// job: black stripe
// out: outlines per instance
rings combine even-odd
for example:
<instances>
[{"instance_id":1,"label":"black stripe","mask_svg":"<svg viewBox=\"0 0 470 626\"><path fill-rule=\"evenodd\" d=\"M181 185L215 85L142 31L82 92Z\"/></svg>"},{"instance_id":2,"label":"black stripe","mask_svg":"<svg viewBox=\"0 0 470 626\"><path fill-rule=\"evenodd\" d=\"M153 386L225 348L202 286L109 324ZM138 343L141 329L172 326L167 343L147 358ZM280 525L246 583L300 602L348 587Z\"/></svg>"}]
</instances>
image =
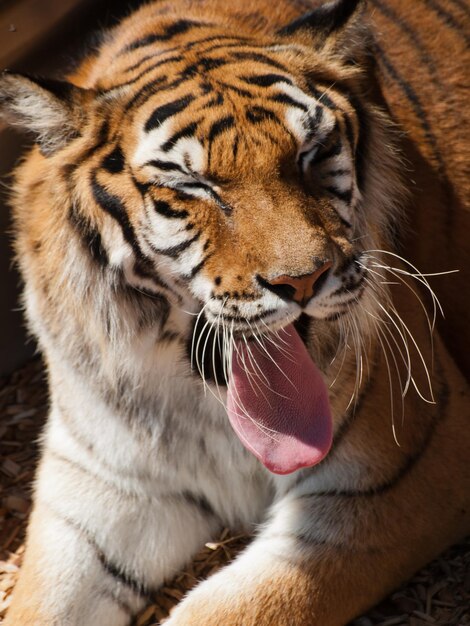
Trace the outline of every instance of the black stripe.
<instances>
[{"instance_id":1,"label":"black stripe","mask_svg":"<svg viewBox=\"0 0 470 626\"><path fill-rule=\"evenodd\" d=\"M248 60L255 61L266 64L286 72L286 73L290 73L287 67L281 63L275 60L264 54L256 52L250 52L241 51L237 52L231 52L232 56L240 60Z\"/></svg>"},{"instance_id":2,"label":"black stripe","mask_svg":"<svg viewBox=\"0 0 470 626\"><path fill-rule=\"evenodd\" d=\"M210 24L191 20L181 19L167 26L161 34L157 34L153 33L138 39L126 46L120 53L121 54L135 50L135 49L147 46L157 42L168 41L174 37L185 33L194 28L199 28L209 26Z\"/></svg>"},{"instance_id":3,"label":"black stripe","mask_svg":"<svg viewBox=\"0 0 470 626\"><path fill-rule=\"evenodd\" d=\"M69 104L73 101L75 94L81 89L64 80L57 80L57 79L34 76L27 73L22 73L23 77L27 78L55 96L62 101ZM9 70L4 70L4 73L7 74Z\"/></svg>"},{"instance_id":4,"label":"black stripe","mask_svg":"<svg viewBox=\"0 0 470 626\"><path fill-rule=\"evenodd\" d=\"M238 133L234 139L232 146L232 151L234 163L236 161L238 153L239 143L239 138Z\"/></svg>"},{"instance_id":5,"label":"black stripe","mask_svg":"<svg viewBox=\"0 0 470 626\"><path fill-rule=\"evenodd\" d=\"M143 165L147 166L151 166L164 171L178 171L184 174L188 174L179 164L169 161L164 161L156 159L148 161Z\"/></svg>"},{"instance_id":6,"label":"black stripe","mask_svg":"<svg viewBox=\"0 0 470 626\"><path fill-rule=\"evenodd\" d=\"M251 123L256 124L260 123L264 121L269 120L273 121L279 124L282 124L279 119L275 112L264 107L260 106L253 106L246 109L245 113L246 117Z\"/></svg>"},{"instance_id":7,"label":"black stripe","mask_svg":"<svg viewBox=\"0 0 470 626\"><path fill-rule=\"evenodd\" d=\"M390 60L386 55L380 45L375 42L375 49L385 70L399 86L407 98L412 107L414 112L420 123L423 131L426 142L432 150L434 158L438 165L439 173L445 177L446 168L437 144L437 140L433 132L425 110L418 96L410 84L403 78L392 64Z\"/></svg>"},{"instance_id":8,"label":"black stripe","mask_svg":"<svg viewBox=\"0 0 470 626\"><path fill-rule=\"evenodd\" d=\"M180 139L193 136L197 130L199 122L192 122L181 129L175 133L160 147L163 152L168 152Z\"/></svg>"},{"instance_id":9,"label":"black stripe","mask_svg":"<svg viewBox=\"0 0 470 626\"><path fill-rule=\"evenodd\" d=\"M212 189L210 191L211 198L212 197L218 206L227 215L231 215L233 212L233 207L225 202L220 196L219 194Z\"/></svg>"},{"instance_id":10,"label":"black stripe","mask_svg":"<svg viewBox=\"0 0 470 626\"><path fill-rule=\"evenodd\" d=\"M214 39L225 39L229 40L232 39L236 41L232 43L224 43L216 44L205 49L203 53L207 53L217 49L222 49L233 56L234 54L231 49L236 48L250 48L252 54L258 54L255 50L266 50L266 44L256 44L253 39L247 38L242 38L232 37L226 36L228 37L214 37ZM240 51L245 54L249 54L250 52L244 51ZM276 67L280 66L282 64L278 63Z\"/></svg>"},{"instance_id":11,"label":"black stripe","mask_svg":"<svg viewBox=\"0 0 470 626\"><path fill-rule=\"evenodd\" d=\"M218 120L211 125L208 136L208 147L207 166L210 170L212 155L212 144L215 138L219 135L229 130L235 126L235 120L233 115L229 115ZM226 206L221 200L220 197L215 194L216 200ZM214 190L210 189L211 193Z\"/></svg>"},{"instance_id":12,"label":"black stripe","mask_svg":"<svg viewBox=\"0 0 470 626\"><path fill-rule=\"evenodd\" d=\"M362 189L364 174L364 166L367 157L368 123L365 110L357 96L341 84L335 84L335 91L340 94L354 111L359 128L357 140L357 145L350 116L347 112L340 109L327 95L314 85L309 83L308 88L317 99L329 109L335 111L341 110L345 126L345 133L356 162L358 185ZM322 152L316 160L321 161L336 155Z\"/></svg>"},{"instance_id":13,"label":"black stripe","mask_svg":"<svg viewBox=\"0 0 470 626\"><path fill-rule=\"evenodd\" d=\"M126 492L115 484L109 481L105 478L93 472L89 469L78 462L63 456L61 452L58 452L53 449L49 448L47 453L49 457L51 457L60 463L67 465L75 470L87 475L95 481L102 484L106 491L113 490L118 494L117 497L122 498L136 499L136 494Z\"/></svg>"},{"instance_id":14,"label":"black stripe","mask_svg":"<svg viewBox=\"0 0 470 626\"><path fill-rule=\"evenodd\" d=\"M121 199L114 195L109 193L97 180L96 175L96 171L92 172L90 182L93 198L103 211L109 215L120 225L124 239L131 247L135 255L145 269L145 276L152 276L148 269L149 261L142 252L137 241L133 227L128 217L126 208Z\"/></svg>"},{"instance_id":15,"label":"black stripe","mask_svg":"<svg viewBox=\"0 0 470 626\"><path fill-rule=\"evenodd\" d=\"M186 44L184 47L185 50L191 50L194 46L218 40L227 40L237 42L232 44L234 46L243 45L253 40L246 37L241 37L229 35L211 35L211 36L195 40ZM229 44L222 43L216 46L209 47L204 49L204 54L216 48L228 46Z\"/></svg>"},{"instance_id":16,"label":"black stripe","mask_svg":"<svg viewBox=\"0 0 470 626\"><path fill-rule=\"evenodd\" d=\"M420 57L421 62L427 66L435 84L442 88L441 82L439 78L438 71L433 60L430 56L426 48L413 28L405 21L401 18L395 10L380 0L371 0L371 3L386 17L407 35Z\"/></svg>"},{"instance_id":17,"label":"black stripe","mask_svg":"<svg viewBox=\"0 0 470 626\"><path fill-rule=\"evenodd\" d=\"M131 178L133 185L134 183L135 188L139 193L144 201L149 190L152 186L152 184L150 183L142 182L138 180L133 176L131 174Z\"/></svg>"},{"instance_id":18,"label":"black stripe","mask_svg":"<svg viewBox=\"0 0 470 626\"><path fill-rule=\"evenodd\" d=\"M84 528L76 521L49 506L48 507L49 511L52 513L65 524L79 534L94 551L98 560L101 564L104 570L113 578L119 582L124 584L128 587L135 593L140 596L149 596L157 591L152 589L143 582L138 580L123 569L118 566L107 558L104 552L98 545L89 530Z\"/></svg>"},{"instance_id":19,"label":"black stripe","mask_svg":"<svg viewBox=\"0 0 470 626\"><path fill-rule=\"evenodd\" d=\"M200 85L201 95L208 95L206 94L211 93L215 90L214 89L213 85L209 82L207 80L203 79L202 81L201 79Z\"/></svg>"},{"instance_id":20,"label":"black stripe","mask_svg":"<svg viewBox=\"0 0 470 626\"><path fill-rule=\"evenodd\" d=\"M278 309L268 309L258 314L249 317L245 316L241 317L239 316L234 316L228 313L224 313L224 320L231 321L236 321L241 323L245 325L257 322L278 313ZM249 337L246 338L250 341Z\"/></svg>"},{"instance_id":21,"label":"black stripe","mask_svg":"<svg viewBox=\"0 0 470 626\"><path fill-rule=\"evenodd\" d=\"M154 592L145 584L124 570L124 568L118 566L107 558L104 552L97 547L96 552L98 559L106 573L118 582L123 584L132 590L136 594L142 596L147 596Z\"/></svg>"},{"instance_id":22,"label":"black stripe","mask_svg":"<svg viewBox=\"0 0 470 626\"><path fill-rule=\"evenodd\" d=\"M113 150L104 157L101 163L101 167L107 171L112 174L117 174L122 172L124 168L124 156L121 148L118 144Z\"/></svg>"},{"instance_id":23,"label":"black stripe","mask_svg":"<svg viewBox=\"0 0 470 626\"><path fill-rule=\"evenodd\" d=\"M323 84L324 79L315 76L313 73L309 72L306 76L307 86L314 96L316 98L320 100L320 104L322 104L334 111L339 109L344 115L347 112L343 110L326 94L329 91L340 96L347 101L351 108L355 108L354 102L358 102L357 94L355 94L347 84L344 84L339 81L334 83L334 86Z\"/></svg>"},{"instance_id":24,"label":"black stripe","mask_svg":"<svg viewBox=\"0 0 470 626\"><path fill-rule=\"evenodd\" d=\"M270 97L268 100L281 103L296 107L305 112L308 112L308 107L304 104L294 99L287 94L281 93Z\"/></svg>"},{"instance_id":25,"label":"black stripe","mask_svg":"<svg viewBox=\"0 0 470 626\"><path fill-rule=\"evenodd\" d=\"M305 138L305 143L312 141L317 133L320 124L323 118L324 110L322 106L318 105L315 110L315 114L313 118L309 112L307 120L308 128L308 133Z\"/></svg>"},{"instance_id":26,"label":"black stripe","mask_svg":"<svg viewBox=\"0 0 470 626\"><path fill-rule=\"evenodd\" d=\"M233 115L229 115L218 120L211 125L210 130L208 136L209 143L212 143L215 138L219 135L232 128L235 126L235 120Z\"/></svg>"},{"instance_id":27,"label":"black stripe","mask_svg":"<svg viewBox=\"0 0 470 626\"><path fill-rule=\"evenodd\" d=\"M356 280L355 277L349 277L344 284L343 284L332 293L331 293L330 297L343 295L346 294L352 295L353 292L362 287L365 281L366 277L365 273L360 276L359 280Z\"/></svg>"},{"instance_id":28,"label":"black stripe","mask_svg":"<svg viewBox=\"0 0 470 626\"><path fill-rule=\"evenodd\" d=\"M194 182L182 183L178 190L183 192L187 189L196 189L205 191L228 216L233 212L233 207L224 202L220 196L214 189L207 184L198 181ZM190 197L194 198L189 192Z\"/></svg>"},{"instance_id":29,"label":"black stripe","mask_svg":"<svg viewBox=\"0 0 470 626\"><path fill-rule=\"evenodd\" d=\"M338 187L333 186L329 186L325 188L327 192L328 192L349 205L351 203L352 195L352 190L350 189L346 191L342 191L337 188Z\"/></svg>"},{"instance_id":30,"label":"black stripe","mask_svg":"<svg viewBox=\"0 0 470 626\"><path fill-rule=\"evenodd\" d=\"M200 38L189 42L183 45L177 45L160 52L156 51L145 55L132 65L124 70L126 72L130 72L138 68L147 61L163 55L186 50L191 50L194 46L217 40L227 40L231 41L235 39L236 43L228 44L223 43L203 49L204 54L215 49L234 46L247 45L251 40L247 38L225 35L211 35L213 36ZM181 57L182 60L185 57Z\"/></svg>"},{"instance_id":31,"label":"black stripe","mask_svg":"<svg viewBox=\"0 0 470 626\"><path fill-rule=\"evenodd\" d=\"M184 97L157 107L150 116L147 121L144 128L147 133L158 127L167 119L183 111L194 100L194 96L188 95Z\"/></svg>"},{"instance_id":32,"label":"black stripe","mask_svg":"<svg viewBox=\"0 0 470 626\"><path fill-rule=\"evenodd\" d=\"M447 382L443 379L437 402L438 411L427 430L417 451L413 454L406 457L402 466L398 468L394 475L387 480L363 490L334 490L302 495L300 498L305 499L319 497L342 497L347 498L364 497L368 498L382 495L392 490L411 472L424 455L432 440L438 424L444 419L448 405L450 394L450 390Z\"/></svg>"},{"instance_id":33,"label":"black stripe","mask_svg":"<svg viewBox=\"0 0 470 626\"><path fill-rule=\"evenodd\" d=\"M470 46L470 37L467 31L456 19L452 14L447 11L435 0L424 0L425 3L432 11L433 9L440 19L447 27L451 29L463 38L467 47Z\"/></svg>"},{"instance_id":34,"label":"black stripe","mask_svg":"<svg viewBox=\"0 0 470 626\"><path fill-rule=\"evenodd\" d=\"M310 92L320 103L325 106L332 111L336 111L338 108L331 98L329 97L325 91L323 92L317 87L313 83L311 78L306 78L307 88Z\"/></svg>"},{"instance_id":35,"label":"black stripe","mask_svg":"<svg viewBox=\"0 0 470 626\"><path fill-rule=\"evenodd\" d=\"M146 84L137 91L125 105L124 110L126 112L130 111L133 107L142 105L155 94L170 89L176 88L183 81L179 79L172 82L173 83L168 83L168 76L162 76L153 80Z\"/></svg>"},{"instance_id":36,"label":"black stripe","mask_svg":"<svg viewBox=\"0 0 470 626\"><path fill-rule=\"evenodd\" d=\"M154 60L164 55L169 54L174 51L178 49L178 47L174 48L158 51L152 51L152 53L144 55L144 56L139 58L133 65L129 66L122 71L128 73L133 71L137 69L144 63L150 60ZM180 57L181 59L184 57ZM157 62L160 63L160 61Z\"/></svg>"},{"instance_id":37,"label":"black stripe","mask_svg":"<svg viewBox=\"0 0 470 626\"><path fill-rule=\"evenodd\" d=\"M241 76L240 79L249 84L256 85L260 87L269 87L277 83L286 83L290 85L294 84L292 80L285 76L278 74L271 73L269 74L261 75Z\"/></svg>"},{"instance_id":38,"label":"black stripe","mask_svg":"<svg viewBox=\"0 0 470 626\"><path fill-rule=\"evenodd\" d=\"M171 207L167 202L159 200L155 201L154 199L153 204L155 211L161 215L167 218L171 218L182 219L187 218L189 214L185 209L180 210L176 210Z\"/></svg>"},{"instance_id":39,"label":"black stripe","mask_svg":"<svg viewBox=\"0 0 470 626\"><path fill-rule=\"evenodd\" d=\"M109 143L109 123L106 119L100 126L96 143L92 146L87 148L83 153L77 156L73 164L68 164L63 167L63 174L67 180L79 166L85 161L89 159L104 146Z\"/></svg>"},{"instance_id":40,"label":"black stripe","mask_svg":"<svg viewBox=\"0 0 470 626\"><path fill-rule=\"evenodd\" d=\"M324 116L324 109L321 105L317 105L315 111L315 115L313 119L310 114L308 120L310 125L317 127L321 122Z\"/></svg>"},{"instance_id":41,"label":"black stripe","mask_svg":"<svg viewBox=\"0 0 470 626\"><path fill-rule=\"evenodd\" d=\"M276 34L283 36L288 36L293 34L302 29L310 29L325 36L341 28L350 18L356 9L359 0L345 0L338 2L329 2L316 7L312 10L296 19L286 26L278 30Z\"/></svg>"},{"instance_id":42,"label":"black stripe","mask_svg":"<svg viewBox=\"0 0 470 626\"><path fill-rule=\"evenodd\" d=\"M187 280L192 279L201 271L207 262L213 255L213 253L209 253L206 257L202 259L202 261L192 268L191 272L183 277Z\"/></svg>"},{"instance_id":43,"label":"black stripe","mask_svg":"<svg viewBox=\"0 0 470 626\"><path fill-rule=\"evenodd\" d=\"M193 202L198 200L198 198L191 194L185 191L180 187L177 188L172 190L175 192L175 198L180 201L185 202L191 201Z\"/></svg>"},{"instance_id":44,"label":"black stripe","mask_svg":"<svg viewBox=\"0 0 470 626\"><path fill-rule=\"evenodd\" d=\"M468 16L470 17L470 6L464 1L466 0L448 0L452 3L462 11Z\"/></svg>"},{"instance_id":45,"label":"black stripe","mask_svg":"<svg viewBox=\"0 0 470 626\"><path fill-rule=\"evenodd\" d=\"M364 186L369 164L369 138L370 134L369 125L369 119L366 111L363 107L358 98L354 96L350 96L350 105L354 108L359 129L357 142L354 154L355 166L355 174L358 187L362 191Z\"/></svg>"},{"instance_id":46,"label":"black stripe","mask_svg":"<svg viewBox=\"0 0 470 626\"><path fill-rule=\"evenodd\" d=\"M234 298L239 301L240 299L250 301L254 301L258 299L259 295L255 293L246 292L246 291L242 292L241 297L239 292L235 292L231 293L227 291L222 294L213 294L212 297L216 300L224 300L230 297Z\"/></svg>"},{"instance_id":47,"label":"black stripe","mask_svg":"<svg viewBox=\"0 0 470 626\"><path fill-rule=\"evenodd\" d=\"M153 245L149 243L153 251L158 254L172 258L176 258L183 252L191 246L195 241L199 240L200 236L200 231L190 239L182 242L174 246L168 248L162 249L154 247Z\"/></svg>"},{"instance_id":48,"label":"black stripe","mask_svg":"<svg viewBox=\"0 0 470 626\"><path fill-rule=\"evenodd\" d=\"M204 105L204 108L211 108L213 107L222 105L224 102L224 97L222 93L217 91L217 95L212 98Z\"/></svg>"},{"instance_id":49,"label":"black stripe","mask_svg":"<svg viewBox=\"0 0 470 626\"><path fill-rule=\"evenodd\" d=\"M315 158L316 163L322 162L330 158L337 156L341 153L343 145L339 138L329 149L325 150L321 150Z\"/></svg>"},{"instance_id":50,"label":"black stripe","mask_svg":"<svg viewBox=\"0 0 470 626\"><path fill-rule=\"evenodd\" d=\"M180 334L177 332L169 330L165 330L159 337L159 343L171 343L180 339Z\"/></svg>"},{"instance_id":51,"label":"black stripe","mask_svg":"<svg viewBox=\"0 0 470 626\"><path fill-rule=\"evenodd\" d=\"M132 284L127 284L121 287L121 291L126 293L127 298L138 305L138 313L142 318L145 314L142 304L151 304L151 308L150 315L146 316L148 321L147 326L153 326L157 323L161 330L165 325L169 316L171 307L167 298L163 293L153 290L148 287L140 286L136 289ZM170 292L180 305L182 302L182 297L175 291L154 272L151 276L151 280L158 287ZM134 265L134 272L139 275L139 269ZM141 319L138 324L143 328L143 323ZM147 274L140 274L143 277L148 278Z\"/></svg>"},{"instance_id":52,"label":"black stripe","mask_svg":"<svg viewBox=\"0 0 470 626\"><path fill-rule=\"evenodd\" d=\"M149 279L155 286L168 291L181 303L182 299L180 295L157 274L153 265L152 261L141 253L143 257L135 259L132 267L133 271L136 276L143 279ZM160 320L162 326L166 321L166 313L165 309L169 306L165 295L148 287L139 286L138 288L132 285L128 285L128 293L135 294L134 300L139 299L138 294L143 294L150 297L153 300L159 300L162 306L160 312L162 316ZM124 290L125 284L121 289Z\"/></svg>"},{"instance_id":53,"label":"black stripe","mask_svg":"<svg viewBox=\"0 0 470 626\"><path fill-rule=\"evenodd\" d=\"M178 56L174 56L166 59L161 60L150 65L143 70L135 76L127 81L116 84L101 91L100 93L106 93L120 88L129 86L136 83L140 79L145 76L159 67L163 66L170 63L182 61L184 57ZM155 55L149 55L146 57L137 64L125 70L127 72L137 67L145 61L149 60L155 57Z\"/></svg>"},{"instance_id":54,"label":"black stripe","mask_svg":"<svg viewBox=\"0 0 470 626\"><path fill-rule=\"evenodd\" d=\"M92 225L90 220L79 212L76 206L72 205L69 210L68 215L68 220L81 240L83 247L87 250L91 257L99 266L103 268L107 266L109 261L107 252L102 243L101 235L97 229Z\"/></svg>"},{"instance_id":55,"label":"black stripe","mask_svg":"<svg viewBox=\"0 0 470 626\"><path fill-rule=\"evenodd\" d=\"M205 515L209 515L215 517L217 516L212 506L205 496L199 494L195 494L187 490L186 490L181 493L181 497L185 500L185 502L195 507Z\"/></svg>"},{"instance_id":56,"label":"black stripe","mask_svg":"<svg viewBox=\"0 0 470 626\"><path fill-rule=\"evenodd\" d=\"M220 86L224 87L229 90L235 92L237 95L248 98L253 98L254 96L251 92L238 86L218 80L217 79L217 84Z\"/></svg>"},{"instance_id":57,"label":"black stripe","mask_svg":"<svg viewBox=\"0 0 470 626\"><path fill-rule=\"evenodd\" d=\"M181 76L185 78L191 78L198 75L205 76L207 72L225 65L230 62L225 59L219 58L212 58L200 58L194 63L188 66L181 72Z\"/></svg>"}]
</instances>

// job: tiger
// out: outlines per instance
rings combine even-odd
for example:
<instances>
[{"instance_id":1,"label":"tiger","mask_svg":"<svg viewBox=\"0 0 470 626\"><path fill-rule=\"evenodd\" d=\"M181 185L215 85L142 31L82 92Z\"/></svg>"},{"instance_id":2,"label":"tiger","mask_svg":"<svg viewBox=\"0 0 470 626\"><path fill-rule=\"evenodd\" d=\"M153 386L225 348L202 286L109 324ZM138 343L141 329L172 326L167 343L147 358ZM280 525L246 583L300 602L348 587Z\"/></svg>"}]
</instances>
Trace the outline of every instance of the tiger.
<instances>
[{"instance_id":1,"label":"tiger","mask_svg":"<svg viewBox=\"0 0 470 626\"><path fill-rule=\"evenodd\" d=\"M465 0L427 0L412 5L405 0L335 0L325 3L304 0L203 0L154 0L136 9L106 33L73 72L61 80L4 72L0 82L0 111L5 120L32 133L36 143L17 168L11 192L17 261L23 275L26 316L47 364L50 400L22 568L4 626L126 626L155 592L225 527L253 533L253 541L229 564L192 589L170 614L167 626L342 626L364 612L470 529L468 384L453 358L465 363L467 334L461 277L438 277L453 330L442 338L436 320L440 305L426 274L457 269L453 264L467 252L464 205L469 189L460 109L464 106L468 7Z\"/></svg>"}]
</instances>

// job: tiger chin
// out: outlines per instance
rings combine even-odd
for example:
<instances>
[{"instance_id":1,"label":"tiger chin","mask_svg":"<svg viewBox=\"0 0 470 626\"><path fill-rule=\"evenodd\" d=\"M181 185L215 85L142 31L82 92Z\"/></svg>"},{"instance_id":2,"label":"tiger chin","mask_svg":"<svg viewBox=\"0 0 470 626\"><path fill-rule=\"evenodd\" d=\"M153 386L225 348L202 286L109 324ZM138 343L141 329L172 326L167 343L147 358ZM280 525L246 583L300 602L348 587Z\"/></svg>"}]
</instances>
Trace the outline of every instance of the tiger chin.
<instances>
[{"instance_id":1,"label":"tiger chin","mask_svg":"<svg viewBox=\"0 0 470 626\"><path fill-rule=\"evenodd\" d=\"M234 561L190 592L165 622L172 626L341 626L366 610L469 529L468 389L436 333L433 341L417 290L427 280L395 252L393 240L407 197L397 133L374 86L373 47L363 2L337 0L302 13L298 3L187 1L146 4L104 35L101 43L65 82L4 72L0 82L0 110L5 119L34 133L37 143L16 171L12 196L18 261L24 280L24 301L30 326L48 363L51 405L42 445L24 561L5 626L123 626L129 624L151 595L224 527L256 533L253 541Z\"/></svg>"}]
</instances>

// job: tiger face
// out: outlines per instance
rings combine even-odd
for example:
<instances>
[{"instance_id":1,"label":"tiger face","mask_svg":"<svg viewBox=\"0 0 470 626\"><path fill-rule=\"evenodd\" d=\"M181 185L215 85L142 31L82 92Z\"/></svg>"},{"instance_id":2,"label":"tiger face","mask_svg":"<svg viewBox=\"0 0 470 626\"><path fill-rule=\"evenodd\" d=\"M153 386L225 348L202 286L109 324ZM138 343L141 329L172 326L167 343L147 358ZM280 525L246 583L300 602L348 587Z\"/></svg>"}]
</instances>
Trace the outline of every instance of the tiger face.
<instances>
[{"instance_id":1,"label":"tiger face","mask_svg":"<svg viewBox=\"0 0 470 626\"><path fill-rule=\"evenodd\" d=\"M351 239L358 236L358 221L355 216L361 196L356 182L355 159L358 126L356 116L340 113L309 93L291 67L279 61L276 74L268 63L236 60L206 74L192 94L186 85L141 109L133 124L133 140L127 148L130 171L143 191L143 208L137 228L141 247L164 276L170 276L204 306L207 320L223 319L237 330L250 331L250 324L283 325L297 318L302 311L315 318L330 318L340 314L360 295L364 272L356 261L360 252ZM229 65L232 85L224 84ZM197 55L210 65L211 57L203 57L203 50Z\"/></svg>"},{"instance_id":2,"label":"tiger face","mask_svg":"<svg viewBox=\"0 0 470 626\"><path fill-rule=\"evenodd\" d=\"M92 232L100 232L99 257L104 266L123 273L126 281L137 289L164 295L172 304L198 310L203 307L206 320L229 325L234 332L254 333L259 328L281 328L303 313L314 319L335 320L356 305L364 290L365 250L377 236L376 206L371 208L359 180L368 178L363 165L366 148L363 137L367 115L348 83L354 71L337 63L336 75L320 51L270 38L262 45L219 29L194 24L194 42L178 45L178 36L166 48L143 37L116 50L112 40L97 59L92 88L80 91L82 106L80 136L49 157L50 167L57 167L67 178L68 195L74 199L75 223L85 220ZM112 50L114 61L107 65Z\"/></svg>"},{"instance_id":3,"label":"tiger face","mask_svg":"<svg viewBox=\"0 0 470 626\"><path fill-rule=\"evenodd\" d=\"M292 37L290 33L240 34L204 21L166 18L152 5L136 13L140 30L125 22L108 37L94 60L81 68L72 81L82 86L46 81L32 83L28 78L6 75L3 90L27 94L29 121L46 104L51 117L38 125L41 149L46 156L48 177L56 179L55 189L66 198L68 227L80 241L82 253L98 264L102 272L121 277L132 288L164 300L174 309L203 313L206 322L245 336L283 328L303 315L312 320L334 323L343 316L360 316L359 304L375 276L367 272L367 251L383 244L395 204L390 164L394 159L387 145L376 159L380 144L391 144L379 112L360 98L360 75L339 44L317 43L306 33ZM369 301L370 313L377 307Z\"/></svg>"}]
</instances>

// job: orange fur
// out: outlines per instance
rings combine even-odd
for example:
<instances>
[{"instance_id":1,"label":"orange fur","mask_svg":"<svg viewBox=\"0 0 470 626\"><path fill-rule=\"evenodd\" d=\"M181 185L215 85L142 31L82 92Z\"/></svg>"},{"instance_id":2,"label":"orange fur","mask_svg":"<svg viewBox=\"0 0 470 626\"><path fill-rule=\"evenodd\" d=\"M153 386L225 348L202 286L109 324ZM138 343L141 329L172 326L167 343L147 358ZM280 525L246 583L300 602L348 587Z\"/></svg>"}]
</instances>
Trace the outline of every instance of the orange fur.
<instances>
[{"instance_id":1,"label":"orange fur","mask_svg":"<svg viewBox=\"0 0 470 626\"><path fill-rule=\"evenodd\" d=\"M91 173L118 142L127 156L136 152L139 138L132 129L149 118L157 102L139 91L147 81L130 68L140 57L121 52L136 40L159 32L182 16L218 24L217 29L200 27L200 36L247 36L263 46L287 45L286 52L271 52L269 59L289 65L290 75L306 89L305 70L337 106L338 128L344 133L349 122L356 143L362 127L344 92L361 102L378 127L371 159L391 163L388 178L382 169L377 185L397 187L409 224L402 246L404 256L415 261L421 270L467 269L470 258L468 197L470 193L468 157L462 121L468 60L460 30L443 24L425 3L370 1L372 29L379 44L372 62L360 44L365 32L359 26L345 42L340 32L325 43L304 32L283 39L272 33L300 15L305 3L263 0L238 2L181 0L148 4L118 26L100 52L84 62L70 80L77 88L70 105L79 136L46 158L37 148L18 169L14 203L19 264L36 295L36 316L47 321L48 333L61 335L64 311L75 319L84 336L91 325L87 307L95 296L91 289L76 290L57 272L71 240L68 207L78 203L92 231L114 237L110 219L94 201L88 185ZM312 537L303 537L288 560L280 560L250 587L235 577L239 594L205 592L204 586L176 609L172 619L179 626L271 626L275 624L340 626L374 604L426 562L469 531L470 517L468 454L468 386L447 352L448 348L461 367L468 366L465 288L465 271L457 277L442 277L437 288L447 316L443 332L447 347L437 338L433 356L422 309L405 288L392 288L391 301L405 319L427 363L435 362L433 381L437 404L426 404L412 388L406 398L406 417L400 419L401 391L396 383L392 395L396 410L392 436L388 362L380 348L381 336L373 337L364 349L370 362L371 378L360 382L358 410L347 425L346 437L323 463L361 466L354 488L362 493L354 497L340 492L320 504L299 503L299 511L312 520ZM294 166L297 147L295 140L271 120L264 120L260 130L246 132L236 160L224 141L215 142L207 176L224 190L224 201L238 211L225 221L203 199L177 205L189 213L192 226L204 231L210 256L203 273L215 282L214 293L222 300L227 292L249 293L252 274L302 276L312 272L311 257L332 258L339 266L356 248L328 202L321 200L310 212ZM24 567L5 626L52 626L54 618L42 610L39 553L44 560L44 549L37 529L47 525L47 513L37 511L31 523ZM143 214L138 185L148 184L148 174L143 167L130 178L127 172L100 174L99 184L126 202L129 225L137 231ZM341 374L341 387L331 389L335 426L339 429L357 385L357 365L353 354L333 366L332 378ZM404 200L399 176L395 176L393 150L379 141L394 143L379 107L386 107L406 136L395 137L399 153L405 155L405 185L411 192ZM201 117L200 135L207 136L218 117L209 107L202 112L193 105L179 115L179 129ZM366 226L371 237L386 247L390 238L380 206L372 206ZM244 95L232 94L230 105L222 114L235 116L238 127L244 128ZM418 352L411 346L416 389L425 390L429 385ZM399 334L393 329L388 352L404 381L406 373L398 346ZM197 46L180 62L175 60L173 75L202 56ZM93 339L104 361L109 348L104 331L97 329ZM89 154L102 130L104 118L108 120L108 142ZM214 65L209 74L221 84L227 80L227 68ZM176 190L159 187L158 201L174 203ZM175 85L166 102L187 96L187 86ZM252 58L238 63L238 75L257 70ZM133 116L121 107L121 99L138 98ZM332 337L326 332L311 340L317 348L329 343ZM346 46L358 65L348 64L337 50ZM194 34L181 33L171 44L192 41ZM256 150L269 134L271 151ZM283 103L275 102L271 110L281 118ZM152 73L156 86L167 68ZM94 265L89 258L82 263L87 270Z\"/></svg>"}]
</instances>

